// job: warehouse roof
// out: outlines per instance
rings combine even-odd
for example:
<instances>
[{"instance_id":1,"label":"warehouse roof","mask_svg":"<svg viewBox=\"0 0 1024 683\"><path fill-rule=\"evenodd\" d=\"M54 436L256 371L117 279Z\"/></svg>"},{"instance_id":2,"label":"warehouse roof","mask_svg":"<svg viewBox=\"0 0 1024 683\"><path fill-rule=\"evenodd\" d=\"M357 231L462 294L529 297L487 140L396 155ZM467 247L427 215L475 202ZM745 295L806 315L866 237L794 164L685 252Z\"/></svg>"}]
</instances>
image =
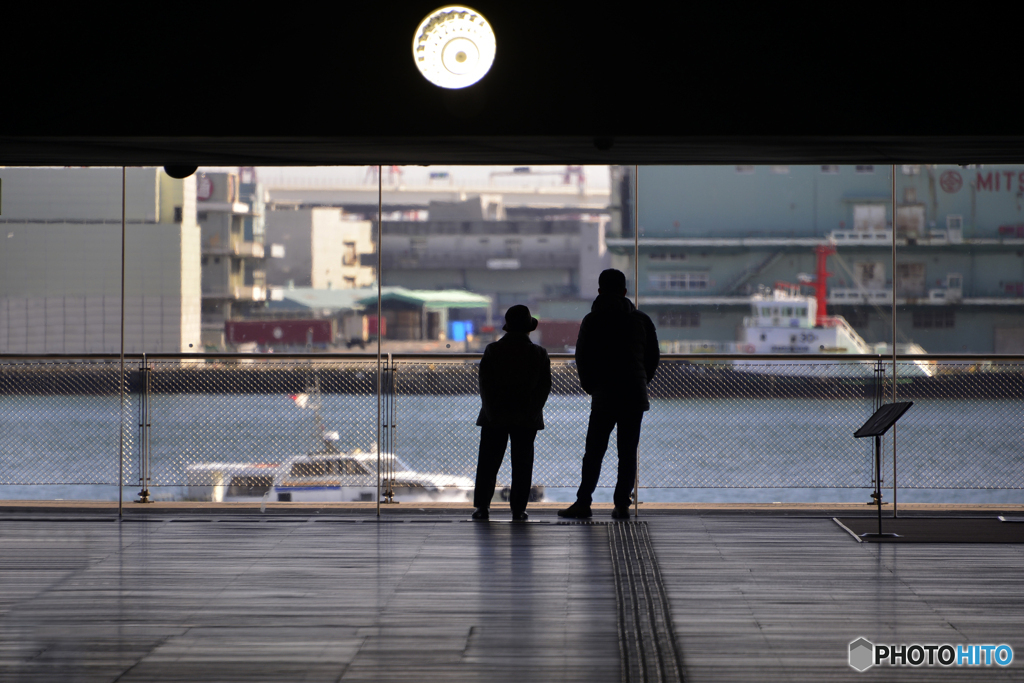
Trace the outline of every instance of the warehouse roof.
<instances>
[{"instance_id":1,"label":"warehouse roof","mask_svg":"<svg viewBox=\"0 0 1024 683\"><path fill-rule=\"evenodd\" d=\"M377 291L376 287L352 289L317 289L305 287L278 289L281 298L268 300L268 309L273 311L318 309L327 312L335 312L341 310L359 310L376 307ZM396 286L386 286L381 289L381 301L400 301L436 310L450 308L460 309L479 308L487 308L492 304L489 297L462 290L412 290Z\"/></svg>"},{"instance_id":2,"label":"warehouse roof","mask_svg":"<svg viewBox=\"0 0 1024 683\"><path fill-rule=\"evenodd\" d=\"M381 301L400 301L423 306L428 309L441 309L452 308L461 309L490 307L492 301L489 297L462 290L413 290L395 286L386 286L381 288ZM376 291L372 290L373 294L358 301L365 306L373 306L376 302Z\"/></svg>"}]
</instances>

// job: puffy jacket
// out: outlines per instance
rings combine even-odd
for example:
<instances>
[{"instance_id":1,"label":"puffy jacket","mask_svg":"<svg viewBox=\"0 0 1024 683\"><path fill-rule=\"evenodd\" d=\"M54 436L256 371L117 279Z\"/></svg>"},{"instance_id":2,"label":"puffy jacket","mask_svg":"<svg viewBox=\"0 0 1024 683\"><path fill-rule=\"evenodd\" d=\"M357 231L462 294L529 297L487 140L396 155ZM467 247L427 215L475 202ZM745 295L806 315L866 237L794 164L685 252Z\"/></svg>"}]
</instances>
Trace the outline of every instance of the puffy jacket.
<instances>
[{"instance_id":1,"label":"puffy jacket","mask_svg":"<svg viewBox=\"0 0 1024 683\"><path fill-rule=\"evenodd\" d=\"M627 297L599 295L592 305L592 310L582 321L576 345L576 363L582 388L593 397L593 409L621 410L650 410L647 386L653 378L660 361L660 351L654 324L647 315L637 310Z\"/></svg>"},{"instance_id":2,"label":"puffy jacket","mask_svg":"<svg viewBox=\"0 0 1024 683\"><path fill-rule=\"evenodd\" d=\"M499 340L487 346L480 364L479 378L482 407L476 423L479 426L544 428L543 409L551 388L551 371L550 360L544 348L531 342L526 333L509 332Z\"/></svg>"}]
</instances>

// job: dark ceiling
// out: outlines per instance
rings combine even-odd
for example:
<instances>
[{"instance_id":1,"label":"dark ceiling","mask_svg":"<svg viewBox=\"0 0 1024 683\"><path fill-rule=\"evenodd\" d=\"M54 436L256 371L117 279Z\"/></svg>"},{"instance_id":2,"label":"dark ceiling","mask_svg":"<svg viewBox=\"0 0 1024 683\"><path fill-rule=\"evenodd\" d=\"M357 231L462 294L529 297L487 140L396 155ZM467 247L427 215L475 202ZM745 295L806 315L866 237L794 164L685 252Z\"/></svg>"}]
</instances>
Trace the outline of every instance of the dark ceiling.
<instances>
[{"instance_id":1,"label":"dark ceiling","mask_svg":"<svg viewBox=\"0 0 1024 683\"><path fill-rule=\"evenodd\" d=\"M437 6L432 2L342 3L332 11L285 5L258 10L254 4L220 11L194 5L180 15L116 17L66 13L6 47L9 59L0 118L0 165L197 164L201 165L502 163L1017 162L1024 158L1016 100L1019 80L1011 22L997 18L952 15L921 5L844 5L842 12L722 3L712 8L678 4L672 10L605 1L554 3L474 2L495 28L498 54L491 72L478 84L460 92L438 89L419 76L411 57L412 35L419 21Z\"/></svg>"}]
</instances>

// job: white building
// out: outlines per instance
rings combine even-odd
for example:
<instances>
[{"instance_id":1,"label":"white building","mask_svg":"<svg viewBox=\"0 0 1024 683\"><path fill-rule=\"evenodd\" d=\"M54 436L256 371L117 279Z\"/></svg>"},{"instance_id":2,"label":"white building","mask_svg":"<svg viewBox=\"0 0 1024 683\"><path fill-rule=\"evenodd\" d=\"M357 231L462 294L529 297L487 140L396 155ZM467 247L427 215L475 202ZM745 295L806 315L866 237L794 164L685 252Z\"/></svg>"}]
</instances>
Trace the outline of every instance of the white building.
<instances>
[{"instance_id":1,"label":"white building","mask_svg":"<svg viewBox=\"0 0 1024 683\"><path fill-rule=\"evenodd\" d=\"M367 220L353 220L337 208L294 208L290 206L276 206L266 214L266 241L267 247L266 282L269 287L310 287L316 289L350 289L370 286L374 281L375 267L361 264L361 256L375 253L371 222Z\"/></svg>"},{"instance_id":2,"label":"white building","mask_svg":"<svg viewBox=\"0 0 1024 683\"><path fill-rule=\"evenodd\" d=\"M3 201L0 207L0 353L117 353L121 342L121 263L122 173L121 168L0 168ZM200 350L200 233L196 222L195 179L175 180L156 168L132 168L127 171L125 197L125 321L124 348L126 352L184 352Z\"/></svg>"}]
</instances>

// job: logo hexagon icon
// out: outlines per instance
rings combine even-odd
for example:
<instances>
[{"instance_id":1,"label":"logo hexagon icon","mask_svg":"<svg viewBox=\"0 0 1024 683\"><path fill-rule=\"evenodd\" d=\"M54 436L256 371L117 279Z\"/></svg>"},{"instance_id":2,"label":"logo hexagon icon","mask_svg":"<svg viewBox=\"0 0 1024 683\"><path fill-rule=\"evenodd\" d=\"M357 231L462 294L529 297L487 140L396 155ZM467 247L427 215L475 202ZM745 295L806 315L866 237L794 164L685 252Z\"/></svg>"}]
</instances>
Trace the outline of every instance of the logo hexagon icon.
<instances>
[{"instance_id":1,"label":"logo hexagon icon","mask_svg":"<svg viewBox=\"0 0 1024 683\"><path fill-rule=\"evenodd\" d=\"M849 644L849 665L859 671L865 671L873 665L873 644L869 641L863 638L859 638Z\"/></svg>"}]
</instances>

